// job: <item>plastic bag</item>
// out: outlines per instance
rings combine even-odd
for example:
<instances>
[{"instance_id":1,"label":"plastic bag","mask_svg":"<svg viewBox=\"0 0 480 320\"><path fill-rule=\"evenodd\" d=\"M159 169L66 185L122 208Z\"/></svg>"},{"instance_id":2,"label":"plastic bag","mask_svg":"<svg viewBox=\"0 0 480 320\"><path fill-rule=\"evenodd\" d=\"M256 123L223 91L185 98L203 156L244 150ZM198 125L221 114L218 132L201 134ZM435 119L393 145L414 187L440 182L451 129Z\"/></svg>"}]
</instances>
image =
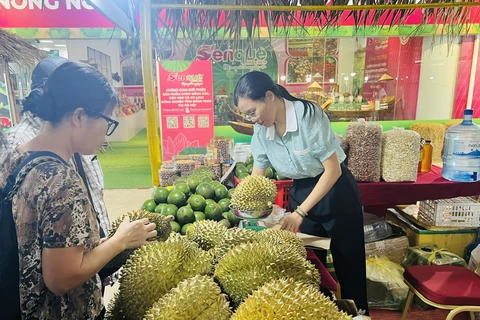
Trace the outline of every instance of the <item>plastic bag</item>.
<instances>
[{"instance_id":1,"label":"plastic bag","mask_svg":"<svg viewBox=\"0 0 480 320\"><path fill-rule=\"evenodd\" d=\"M405 267L409 266L420 265L447 265L454 266L467 267L465 260L455 254L450 252L445 249L439 248L435 245L421 245L423 246L410 247L406 258L402 265Z\"/></svg>"},{"instance_id":2,"label":"plastic bag","mask_svg":"<svg viewBox=\"0 0 480 320\"><path fill-rule=\"evenodd\" d=\"M366 261L367 285L367 296L369 306L376 307L384 307L392 309L399 309L408 294L409 290L408 286L404 282L403 274L404 270L401 266L391 261L385 257L380 257L378 258L371 258Z\"/></svg>"},{"instance_id":3,"label":"plastic bag","mask_svg":"<svg viewBox=\"0 0 480 320\"><path fill-rule=\"evenodd\" d=\"M289 215L291 213L286 213L286 210L279 206L274 204L272 209L272 213L267 217L263 220L266 226L269 228L273 227L275 225L280 224L280 221L285 217Z\"/></svg>"},{"instance_id":4,"label":"plastic bag","mask_svg":"<svg viewBox=\"0 0 480 320\"><path fill-rule=\"evenodd\" d=\"M420 155L420 136L417 132L410 130L405 130L402 128L393 127L393 129L384 133L382 140L382 178L388 182L414 182L417 178L418 166Z\"/></svg>"},{"instance_id":5,"label":"plastic bag","mask_svg":"<svg viewBox=\"0 0 480 320\"><path fill-rule=\"evenodd\" d=\"M381 157L382 135L382 126L379 124L366 122L364 119L360 119L355 123L349 124L346 130L346 138L349 147L348 152L348 167L357 181L366 182L376 182L380 181L381 173Z\"/></svg>"},{"instance_id":6,"label":"plastic bag","mask_svg":"<svg viewBox=\"0 0 480 320\"><path fill-rule=\"evenodd\" d=\"M473 271L477 274L480 275L480 245L478 245L472 252L470 257L469 262L468 268Z\"/></svg>"},{"instance_id":7,"label":"plastic bag","mask_svg":"<svg viewBox=\"0 0 480 320\"><path fill-rule=\"evenodd\" d=\"M384 219L372 214L366 213L364 215L364 231L365 243L368 243L378 241L385 239L389 237L394 233L390 225Z\"/></svg>"}]
</instances>

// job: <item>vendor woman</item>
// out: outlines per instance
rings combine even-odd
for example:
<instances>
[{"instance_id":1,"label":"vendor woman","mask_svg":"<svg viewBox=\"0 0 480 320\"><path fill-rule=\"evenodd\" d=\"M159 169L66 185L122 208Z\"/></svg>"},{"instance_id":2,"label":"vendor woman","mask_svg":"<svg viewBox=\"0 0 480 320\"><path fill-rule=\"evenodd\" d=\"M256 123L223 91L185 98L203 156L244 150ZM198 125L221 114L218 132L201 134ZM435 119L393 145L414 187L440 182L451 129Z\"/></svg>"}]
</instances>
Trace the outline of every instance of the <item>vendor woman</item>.
<instances>
[{"instance_id":1,"label":"vendor woman","mask_svg":"<svg viewBox=\"0 0 480 320\"><path fill-rule=\"evenodd\" d=\"M331 238L331 250L335 269L341 288L342 299L353 299L358 307L368 315L368 309L366 293L366 272L362 206L357 184L352 174L343 163L346 157L332 129L327 115L314 103L294 97L283 87L274 83L270 76L262 72L254 71L242 76L236 86L234 96L235 105L246 115L246 119L255 123L251 145L254 161L253 174L264 175L267 167L273 166L281 176L291 177L294 181L290 194L292 214L285 218L282 229L296 232L299 228L304 233L320 236L327 236ZM326 253L320 258L325 264Z\"/></svg>"}]
</instances>

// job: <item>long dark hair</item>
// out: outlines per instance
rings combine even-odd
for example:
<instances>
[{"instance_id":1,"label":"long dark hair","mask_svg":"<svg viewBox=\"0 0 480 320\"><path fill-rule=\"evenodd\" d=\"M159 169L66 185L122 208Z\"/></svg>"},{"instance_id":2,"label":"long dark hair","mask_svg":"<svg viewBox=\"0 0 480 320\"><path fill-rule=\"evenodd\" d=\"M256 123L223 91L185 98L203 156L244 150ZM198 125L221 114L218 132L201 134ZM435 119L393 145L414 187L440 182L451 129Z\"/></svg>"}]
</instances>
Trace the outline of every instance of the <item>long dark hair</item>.
<instances>
[{"instance_id":1,"label":"long dark hair","mask_svg":"<svg viewBox=\"0 0 480 320\"><path fill-rule=\"evenodd\" d=\"M263 72L257 71L251 71L241 77L237 83L234 94L234 104L237 105L240 98L248 98L254 101L260 101L264 100L267 91L271 91L276 96L293 102L298 101L302 102L304 106L304 111L303 118L307 115L311 116L315 113L318 106L313 102L295 97L289 93L287 89L280 85L275 83L269 75Z\"/></svg>"},{"instance_id":2,"label":"long dark hair","mask_svg":"<svg viewBox=\"0 0 480 320\"><path fill-rule=\"evenodd\" d=\"M72 113L79 107L87 108L86 113L89 114L89 110L99 113L112 112L115 107L119 103L119 99L115 91L106 78L96 69L86 64L68 61L64 63L56 69L49 77L45 84L43 94L39 91L34 98L30 100L29 110L36 116L43 120L56 124L60 123L65 116ZM88 116L97 117L93 114Z\"/></svg>"}]
</instances>

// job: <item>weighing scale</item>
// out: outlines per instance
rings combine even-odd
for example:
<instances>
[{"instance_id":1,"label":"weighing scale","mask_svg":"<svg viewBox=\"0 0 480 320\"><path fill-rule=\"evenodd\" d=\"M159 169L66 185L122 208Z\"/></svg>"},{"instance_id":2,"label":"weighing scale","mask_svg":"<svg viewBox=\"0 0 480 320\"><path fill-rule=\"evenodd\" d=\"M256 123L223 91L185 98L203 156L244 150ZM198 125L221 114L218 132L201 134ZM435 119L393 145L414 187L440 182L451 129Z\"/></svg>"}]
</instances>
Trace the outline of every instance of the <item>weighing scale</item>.
<instances>
[{"instance_id":1,"label":"weighing scale","mask_svg":"<svg viewBox=\"0 0 480 320\"><path fill-rule=\"evenodd\" d=\"M272 209L262 210L256 211L238 210L240 209L231 208L232 212L239 218L242 220L239 223L239 228L250 229L248 230L260 231L268 228L263 220L266 218L272 213Z\"/></svg>"}]
</instances>

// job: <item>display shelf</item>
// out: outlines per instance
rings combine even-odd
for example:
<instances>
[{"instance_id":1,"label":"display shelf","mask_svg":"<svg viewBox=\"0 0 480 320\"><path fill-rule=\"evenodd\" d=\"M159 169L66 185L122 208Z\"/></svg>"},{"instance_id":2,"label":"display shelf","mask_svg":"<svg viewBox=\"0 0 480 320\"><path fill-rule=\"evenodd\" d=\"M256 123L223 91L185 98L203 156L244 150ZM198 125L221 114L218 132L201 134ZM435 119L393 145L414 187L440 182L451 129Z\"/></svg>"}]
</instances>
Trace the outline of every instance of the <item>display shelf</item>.
<instances>
[{"instance_id":1,"label":"display shelf","mask_svg":"<svg viewBox=\"0 0 480 320\"><path fill-rule=\"evenodd\" d=\"M404 182L400 183L394 182L377 182L371 183L359 182L358 184L363 206L370 207L376 206L379 207L393 207L397 205L408 204L413 204L418 201L444 199L462 196L478 196L480 193L480 181L471 183L457 182L449 181L444 179L441 174L441 168L432 165L432 170L427 173L419 173L418 177L416 182Z\"/></svg>"},{"instance_id":2,"label":"display shelf","mask_svg":"<svg viewBox=\"0 0 480 320\"><path fill-rule=\"evenodd\" d=\"M139 132L146 127L146 114L145 110L141 110L131 115L122 117L112 117L120 123L117 128L113 134L106 139L109 141L128 141L132 138Z\"/></svg>"},{"instance_id":3,"label":"display shelf","mask_svg":"<svg viewBox=\"0 0 480 320\"><path fill-rule=\"evenodd\" d=\"M325 110L328 115L332 117L341 118L379 118L380 116L384 116L391 112L392 111L391 107L390 109L376 110L351 110L353 111L345 110L340 110L336 111L330 110Z\"/></svg>"}]
</instances>

